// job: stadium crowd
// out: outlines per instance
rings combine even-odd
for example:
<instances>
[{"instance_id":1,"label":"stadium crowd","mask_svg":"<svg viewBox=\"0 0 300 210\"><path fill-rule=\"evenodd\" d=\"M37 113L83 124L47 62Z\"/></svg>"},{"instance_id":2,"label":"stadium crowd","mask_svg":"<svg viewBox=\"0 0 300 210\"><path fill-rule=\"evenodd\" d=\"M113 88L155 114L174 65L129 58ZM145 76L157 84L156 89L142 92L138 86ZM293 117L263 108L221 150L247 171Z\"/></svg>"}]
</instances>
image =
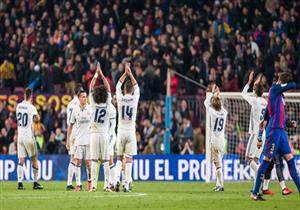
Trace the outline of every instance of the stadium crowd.
<instances>
[{"instance_id":1,"label":"stadium crowd","mask_svg":"<svg viewBox=\"0 0 300 210\"><path fill-rule=\"evenodd\" d=\"M152 154L159 154L163 152L164 120L164 103L161 99L165 92L167 70L173 70L206 86L213 80L224 91L241 91L250 70L264 74L263 81L266 91L280 71L290 71L299 87L300 81L300 2L296 0L223 0L200 1L186 0L128 0L100 1L87 0L81 1L5 0L0 2L0 91L4 94L16 93L24 87L31 87L36 93L59 94L63 93L72 94L76 84L81 83L86 90L95 71L95 62L99 60L113 88L124 69L124 61L130 61L141 89L141 98L137 132L139 153ZM181 98L186 95L196 95L203 94L203 90L171 73L171 93L178 99L172 109L172 152L181 154L204 153L204 122L196 118L187 101ZM49 106L40 111L43 120L34 127L41 152L49 154L65 153L66 126L65 121L66 114L62 111L57 113ZM6 101L0 101L0 152L4 154L16 152L16 125L14 113L8 111Z\"/></svg>"}]
</instances>

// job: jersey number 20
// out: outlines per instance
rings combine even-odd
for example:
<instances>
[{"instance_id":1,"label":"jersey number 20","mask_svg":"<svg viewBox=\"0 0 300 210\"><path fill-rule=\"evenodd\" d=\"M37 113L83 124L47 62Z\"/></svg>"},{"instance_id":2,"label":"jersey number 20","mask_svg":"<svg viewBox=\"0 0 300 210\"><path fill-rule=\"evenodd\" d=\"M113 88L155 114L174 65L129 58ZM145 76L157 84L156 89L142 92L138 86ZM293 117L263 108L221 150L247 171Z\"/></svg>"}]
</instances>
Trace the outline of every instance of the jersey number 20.
<instances>
[{"instance_id":1,"label":"jersey number 20","mask_svg":"<svg viewBox=\"0 0 300 210\"><path fill-rule=\"evenodd\" d=\"M215 124L214 127L214 131L219 131L219 132L223 130L224 124L224 119L222 118L216 118Z\"/></svg>"},{"instance_id":2,"label":"jersey number 20","mask_svg":"<svg viewBox=\"0 0 300 210\"><path fill-rule=\"evenodd\" d=\"M28 123L28 115L29 114L25 113L24 114L19 112L17 115L17 117L18 125L22 127L26 127Z\"/></svg>"}]
</instances>

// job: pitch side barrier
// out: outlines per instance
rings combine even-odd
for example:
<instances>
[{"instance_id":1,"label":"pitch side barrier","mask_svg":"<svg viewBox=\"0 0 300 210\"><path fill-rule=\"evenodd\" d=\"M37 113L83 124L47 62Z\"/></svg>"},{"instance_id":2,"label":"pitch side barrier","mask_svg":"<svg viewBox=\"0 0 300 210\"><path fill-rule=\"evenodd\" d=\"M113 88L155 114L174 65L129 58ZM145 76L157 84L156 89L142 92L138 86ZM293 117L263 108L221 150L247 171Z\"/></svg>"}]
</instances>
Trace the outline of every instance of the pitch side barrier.
<instances>
[{"instance_id":1,"label":"pitch side barrier","mask_svg":"<svg viewBox=\"0 0 300 210\"><path fill-rule=\"evenodd\" d=\"M207 176L205 155L138 155L134 157L133 171L132 175L134 180L143 181L206 181L206 176ZM39 155L39 179L46 181L55 181L66 180L69 161L69 155ZM227 181L243 181L252 180L254 177L254 172L240 160L239 155L225 155L223 160L224 180ZM4 155L0 155L0 181L17 181L17 156ZM29 158L24 163L24 180L32 180L32 171ZM295 155L298 171L300 167L300 155ZM286 178L290 178L287 167L285 167L284 174ZM83 166L82 169L83 180L86 180L85 169ZM101 167L99 180L103 180L103 170ZM212 180L215 180L216 175L212 173ZM275 170L271 178L275 179Z\"/></svg>"}]
</instances>

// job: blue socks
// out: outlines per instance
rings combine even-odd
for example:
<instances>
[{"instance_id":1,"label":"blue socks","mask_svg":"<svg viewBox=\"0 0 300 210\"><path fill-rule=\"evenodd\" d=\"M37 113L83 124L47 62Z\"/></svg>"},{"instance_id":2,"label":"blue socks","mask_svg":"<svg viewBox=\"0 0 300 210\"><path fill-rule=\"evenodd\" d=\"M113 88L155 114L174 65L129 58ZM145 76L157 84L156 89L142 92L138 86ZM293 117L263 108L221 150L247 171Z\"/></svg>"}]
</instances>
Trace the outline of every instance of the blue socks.
<instances>
[{"instance_id":1,"label":"blue socks","mask_svg":"<svg viewBox=\"0 0 300 210\"><path fill-rule=\"evenodd\" d=\"M290 159L292 160L287 161L288 166L290 174L293 180L297 187L299 194L300 192L300 177L298 173L297 172L296 166L294 158Z\"/></svg>"},{"instance_id":2,"label":"blue socks","mask_svg":"<svg viewBox=\"0 0 300 210\"><path fill-rule=\"evenodd\" d=\"M257 172L256 178L253 191L253 194L256 195L258 194L262 181L263 181L265 172L268 167L270 163L270 161L263 160L263 161L259 168Z\"/></svg>"}]
</instances>

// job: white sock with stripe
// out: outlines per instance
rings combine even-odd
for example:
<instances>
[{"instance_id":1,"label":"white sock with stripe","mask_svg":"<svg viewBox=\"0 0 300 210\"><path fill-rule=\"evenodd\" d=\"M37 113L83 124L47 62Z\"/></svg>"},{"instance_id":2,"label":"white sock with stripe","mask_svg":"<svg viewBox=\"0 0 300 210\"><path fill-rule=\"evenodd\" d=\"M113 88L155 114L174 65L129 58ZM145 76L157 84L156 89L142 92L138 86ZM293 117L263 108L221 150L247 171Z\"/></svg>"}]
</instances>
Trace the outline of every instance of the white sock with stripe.
<instances>
[{"instance_id":1,"label":"white sock with stripe","mask_svg":"<svg viewBox=\"0 0 300 210\"><path fill-rule=\"evenodd\" d=\"M18 163L17 170L18 181L20 184L23 180L23 166L19 164Z\"/></svg>"},{"instance_id":2,"label":"white sock with stripe","mask_svg":"<svg viewBox=\"0 0 300 210\"><path fill-rule=\"evenodd\" d=\"M122 167L122 161L118 160L117 159L116 166L116 172L115 179L116 177L116 182L119 181L120 183L120 179Z\"/></svg>"}]
</instances>

